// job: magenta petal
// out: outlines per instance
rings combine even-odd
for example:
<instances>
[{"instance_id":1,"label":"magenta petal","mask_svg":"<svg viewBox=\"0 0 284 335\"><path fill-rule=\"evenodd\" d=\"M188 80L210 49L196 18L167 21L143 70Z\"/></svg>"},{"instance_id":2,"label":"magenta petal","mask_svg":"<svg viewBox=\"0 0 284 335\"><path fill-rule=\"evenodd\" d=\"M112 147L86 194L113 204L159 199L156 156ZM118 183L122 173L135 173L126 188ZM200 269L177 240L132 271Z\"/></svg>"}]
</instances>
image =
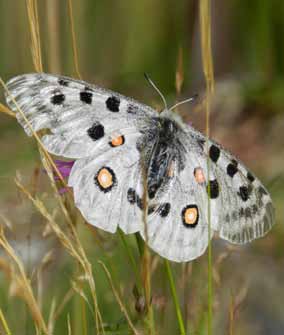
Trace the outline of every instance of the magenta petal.
<instances>
[{"instance_id":1,"label":"magenta petal","mask_svg":"<svg viewBox=\"0 0 284 335\"><path fill-rule=\"evenodd\" d=\"M56 160L54 161L57 167L71 167L72 169L73 164L74 166L75 161L66 161Z\"/></svg>"},{"instance_id":2,"label":"magenta petal","mask_svg":"<svg viewBox=\"0 0 284 335\"><path fill-rule=\"evenodd\" d=\"M59 194L63 194L67 192L68 192L68 188L66 187L64 188L62 188L58 190Z\"/></svg>"},{"instance_id":3,"label":"magenta petal","mask_svg":"<svg viewBox=\"0 0 284 335\"><path fill-rule=\"evenodd\" d=\"M63 178L65 178L69 177L71 170L75 162L76 161L67 161L55 160L55 163L57 167ZM60 178L55 174L55 178L58 179Z\"/></svg>"}]
</instances>

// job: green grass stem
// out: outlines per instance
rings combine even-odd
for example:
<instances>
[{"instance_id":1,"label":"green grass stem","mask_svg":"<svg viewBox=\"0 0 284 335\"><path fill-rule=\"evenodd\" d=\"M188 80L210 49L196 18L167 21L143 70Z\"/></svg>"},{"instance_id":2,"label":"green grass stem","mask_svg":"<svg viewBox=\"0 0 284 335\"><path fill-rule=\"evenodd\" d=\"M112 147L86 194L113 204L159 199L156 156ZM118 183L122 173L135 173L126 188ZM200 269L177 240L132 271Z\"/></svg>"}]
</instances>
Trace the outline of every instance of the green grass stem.
<instances>
[{"instance_id":1,"label":"green grass stem","mask_svg":"<svg viewBox=\"0 0 284 335\"><path fill-rule=\"evenodd\" d=\"M174 280L171 268L169 261L165 259L165 265L168 278L170 286L172 296L174 304L178 322L179 327L180 331L180 335L186 335L186 332L181 310L180 305L177 294Z\"/></svg>"}]
</instances>

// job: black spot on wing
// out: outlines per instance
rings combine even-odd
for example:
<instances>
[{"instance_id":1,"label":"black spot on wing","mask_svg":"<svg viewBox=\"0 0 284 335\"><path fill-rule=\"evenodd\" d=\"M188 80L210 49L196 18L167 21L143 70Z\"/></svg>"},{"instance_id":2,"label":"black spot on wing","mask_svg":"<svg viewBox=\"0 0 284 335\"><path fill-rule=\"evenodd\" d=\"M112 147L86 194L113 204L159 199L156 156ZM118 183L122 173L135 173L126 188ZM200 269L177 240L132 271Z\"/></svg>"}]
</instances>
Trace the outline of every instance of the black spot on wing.
<instances>
[{"instance_id":1,"label":"black spot on wing","mask_svg":"<svg viewBox=\"0 0 284 335\"><path fill-rule=\"evenodd\" d=\"M209 194L211 199L216 199L219 195L219 185L217 180L215 178L214 180L210 180L210 192L209 189L209 184L208 187L208 194Z\"/></svg>"},{"instance_id":2,"label":"black spot on wing","mask_svg":"<svg viewBox=\"0 0 284 335\"><path fill-rule=\"evenodd\" d=\"M129 188L127 194L127 199L130 204L136 204L139 209L143 210L143 202L142 200L137 193L133 188Z\"/></svg>"},{"instance_id":3,"label":"black spot on wing","mask_svg":"<svg viewBox=\"0 0 284 335\"><path fill-rule=\"evenodd\" d=\"M245 216L246 218L250 218L251 216L251 210L248 206L246 209L245 207Z\"/></svg>"},{"instance_id":4,"label":"black spot on wing","mask_svg":"<svg viewBox=\"0 0 284 335\"><path fill-rule=\"evenodd\" d=\"M235 222L237 220L238 216L238 215L237 211L233 211L232 216L232 218Z\"/></svg>"},{"instance_id":5,"label":"black spot on wing","mask_svg":"<svg viewBox=\"0 0 284 335\"><path fill-rule=\"evenodd\" d=\"M58 93L56 94L51 97L51 103L54 105L61 105L65 100L65 95L60 93Z\"/></svg>"},{"instance_id":6,"label":"black spot on wing","mask_svg":"<svg viewBox=\"0 0 284 335\"><path fill-rule=\"evenodd\" d=\"M257 213L258 209L257 205L255 203L252 207L252 213L255 214Z\"/></svg>"},{"instance_id":7,"label":"black spot on wing","mask_svg":"<svg viewBox=\"0 0 284 335\"><path fill-rule=\"evenodd\" d=\"M138 110L138 107L132 104L129 104L127 107L127 113L132 114L136 114Z\"/></svg>"},{"instance_id":8,"label":"black spot on wing","mask_svg":"<svg viewBox=\"0 0 284 335\"><path fill-rule=\"evenodd\" d=\"M215 145L213 143L209 149L209 157L210 157L212 161L216 163L218 160L220 156L220 149Z\"/></svg>"},{"instance_id":9,"label":"black spot on wing","mask_svg":"<svg viewBox=\"0 0 284 335\"><path fill-rule=\"evenodd\" d=\"M238 194L244 202L248 200L249 199L249 195L250 193L248 187L244 185L245 186L240 186Z\"/></svg>"},{"instance_id":10,"label":"black spot on wing","mask_svg":"<svg viewBox=\"0 0 284 335\"><path fill-rule=\"evenodd\" d=\"M136 199L137 197L136 192L133 188L129 188L127 194L127 199L130 204L134 204L136 203Z\"/></svg>"},{"instance_id":11,"label":"black spot on wing","mask_svg":"<svg viewBox=\"0 0 284 335\"><path fill-rule=\"evenodd\" d=\"M250 172L247 172L247 178L251 183L254 182L255 178Z\"/></svg>"},{"instance_id":12,"label":"black spot on wing","mask_svg":"<svg viewBox=\"0 0 284 335\"><path fill-rule=\"evenodd\" d=\"M68 81L63 79L59 79L58 82L59 85L67 87L69 84L69 82Z\"/></svg>"},{"instance_id":13,"label":"black spot on wing","mask_svg":"<svg viewBox=\"0 0 284 335\"><path fill-rule=\"evenodd\" d=\"M103 137L104 135L104 129L103 125L98 123L94 123L87 131L88 136L92 139L95 140L97 140Z\"/></svg>"},{"instance_id":14,"label":"black spot on wing","mask_svg":"<svg viewBox=\"0 0 284 335\"><path fill-rule=\"evenodd\" d=\"M261 197L264 195L268 195L267 191L265 190L263 186L259 186L258 191Z\"/></svg>"},{"instance_id":15,"label":"black spot on wing","mask_svg":"<svg viewBox=\"0 0 284 335\"><path fill-rule=\"evenodd\" d=\"M152 205L153 206L149 206L148 209L148 215L149 215L155 212L156 206Z\"/></svg>"},{"instance_id":16,"label":"black spot on wing","mask_svg":"<svg viewBox=\"0 0 284 335\"><path fill-rule=\"evenodd\" d=\"M106 101L106 106L109 111L114 112L119 112L120 100L118 97L113 96L109 97Z\"/></svg>"},{"instance_id":17,"label":"black spot on wing","mask_svg":"<svg viewBox=\"0 0 284 335\"><path fill-rule=\"evenodd\" d=\"M92 103L92 99L93 95L91 92L83 91L81 92L80 93L80 100L85 103L87 104L91 104Z\"/></svg>"},{"instance_id":18,"label":"black spot on wing","mask_svg":"<svg viewBox=\"0 0 284 335\"><path fill-rule=\"evenodd\" d=\"M234 176L238 171L237 163L236 165L235 162L231 162L233 163L229 163L227 167L227 174L231 177L233 178Z\"/></svg>"},{"instance_id":19,"label":"black spot on wing","mask_svg":"<svg viewBox=\"0 0 284 335\"><path fill-rule=\"evenodd\" d=\"M204 146L206 141L205 140L201 138L197 138L197 140L196 140L199 146L202 150L204 150Z\"/></svg>"},{"instance_id":20,"label":"black spot on wing","mask_svg":"<svg viewBox=\"0 0 284 335\"><path fill-rule=\"evenodd\" d=\"M168 215L170 211L171 206L170 203L165 203L159 206L161 207L158 208L158 212L161 217L164 217L168 216Z\"/></svg>"},{"instance_id":21,"label":"black spot on wing","mask_svg":"<svg viewBox=\"0 0 284 335\"><path fill-rule=\"evenodd\" d=\"M154 198L157 191L159 187L159 186L160 185L155 184L151 185L148 189L148 195L150 199L153 199Z\"/></svg>"},{"instance_id":22,"label":"black spot on wing","mask_svg":"<svg viewBox=\"0 0 284 335\"><path fill-rule=\"evenodd\" d=\"M144 207L143 205L143 201L142 198L141 198L137 195L136 203L139 209L140 208L142 211Z\"/></svg>"},{"instance_id":23,"label":"black spot on wing","mask_svg":"<svg viewBox=\"0 0 284 335\"><path fill-rule=\"evenodd\" d=\"M239 212L239 216L242 217L245 215L245 209L244 208L240 208Z\"/></svg>"}]
</instances>

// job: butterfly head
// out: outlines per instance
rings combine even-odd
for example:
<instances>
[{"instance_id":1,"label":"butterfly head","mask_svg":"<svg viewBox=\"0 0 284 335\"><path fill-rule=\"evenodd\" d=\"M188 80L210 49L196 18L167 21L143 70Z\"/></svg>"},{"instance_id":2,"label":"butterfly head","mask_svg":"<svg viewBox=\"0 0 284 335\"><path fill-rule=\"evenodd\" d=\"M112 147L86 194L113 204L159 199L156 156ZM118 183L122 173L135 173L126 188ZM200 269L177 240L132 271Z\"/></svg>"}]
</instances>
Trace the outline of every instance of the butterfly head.
<instances>
[{"instance_id":1,"label":"butterfly head","mask_svg":"<svg viewBox=\"0 0 284 335\"><path fill-rule=\"evenodd\" d=\"M169 112L171 112L177 107L185 103L192 102L199 96L196 94L193 96L177 103L172 106L173 107L168 108L167 102L164 96L156 85L146 73L144 73L145 78L156 91L160 96L164 104L164 108L161 113L162 114L167 115L165 114L169 114Z\"/></svg>"}]
</instances>

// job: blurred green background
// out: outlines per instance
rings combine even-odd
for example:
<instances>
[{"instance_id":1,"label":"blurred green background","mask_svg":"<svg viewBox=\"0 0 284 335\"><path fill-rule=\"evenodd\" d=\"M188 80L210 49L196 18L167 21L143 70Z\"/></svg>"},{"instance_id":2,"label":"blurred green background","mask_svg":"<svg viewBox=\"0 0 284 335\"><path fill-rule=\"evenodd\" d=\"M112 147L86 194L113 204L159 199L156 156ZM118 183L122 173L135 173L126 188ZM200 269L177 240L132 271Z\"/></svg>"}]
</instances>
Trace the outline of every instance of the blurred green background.
<instances>
[{"instance_id":1,"label":"blurred green background","mask_svg":"<svg viewBox=\"0 0 284 335\"><path fill-rule=\"evenodd\" d=\"M241 248L231 250L227 243L215 239L213 245L214 263L217 269L214 278L214 334L228 334L228 316L231 296L241 299L234 326L234 334L268 334L279 335L284 333L284 314L283 310L284 292L284 231L283 227L284 207L284 22L284 2L277 0L226 1L212 0L212 42L216 84L211 115L211 136L233 152L261 178L271 193L275 204L277 224L266 237ZM201 103L205 87L203 76L200 46L198 0L142 0L138 1L122 0L73 0L73 9L80 70L84 80L115 90L156 107L162 107L159 98L142 76L146 71L165 95L170 104L176 100L189 97L198 92L201 99L192 106L187 104L181 108L182 115L202 132L205 128L205 114ZM52 295L60 300L69 286L73 271L70 262L53 238L43 239L38 227L43 221L28 202L17 192L13 179L17 172L25 182L31 183L35 168L40 165L36 146L33 140L28 138L13 118L0 113L0 210L16 227L10 237L13 244L25 261L30 275L48 250L53 249L58 257L45 269L43 289L44 311L49 311ZM0 0L0 75L5 81L15 75L34 71L30 47L30 34L25 1L19 0L6 1ZM44 71L75 76L70 25L67 0L48 0L39 2L39 17ZM189 276L188 289L180 292L181 300L189 302L188 318L196 333L202 334L203 310L206 281L206 254L192 263L192 272ZM5 276L0 274L0 305L15 334L33 334L32 323L25 305L16 297L8 296L7 290L10 284ZM154 307L159 326L159 334L178 334L175 317L162 317L173 313L167 285L163 279L160 266L153 275L153 294L158 302ZM133 280L119 237L102 234L107 256L114 261L117 280L126 299L132 307L131 284ZM104 275L95 269L98 280L99 299L106 323L115 324L120 320L121 315L108 288ZM66 334L66 314L73 313L73 319L82 317L76 311L79 301L70 303L59 318L54 334ZM86 227L80 227L80 232L91 259L104 258ZM184 84L180 96L176 97L175 79L178 64L182 57ZM182 265L174 265L177 286L181 285ZM45 175L40 174L40 186L46 193L48 189ZM90 335L93 328L88 320ZM73 320L75 329L80 323ZM80 329L76 329L73 334L80 334ZM1 90L1 103L5 102Z\"/></svg>"}]
</instances>

